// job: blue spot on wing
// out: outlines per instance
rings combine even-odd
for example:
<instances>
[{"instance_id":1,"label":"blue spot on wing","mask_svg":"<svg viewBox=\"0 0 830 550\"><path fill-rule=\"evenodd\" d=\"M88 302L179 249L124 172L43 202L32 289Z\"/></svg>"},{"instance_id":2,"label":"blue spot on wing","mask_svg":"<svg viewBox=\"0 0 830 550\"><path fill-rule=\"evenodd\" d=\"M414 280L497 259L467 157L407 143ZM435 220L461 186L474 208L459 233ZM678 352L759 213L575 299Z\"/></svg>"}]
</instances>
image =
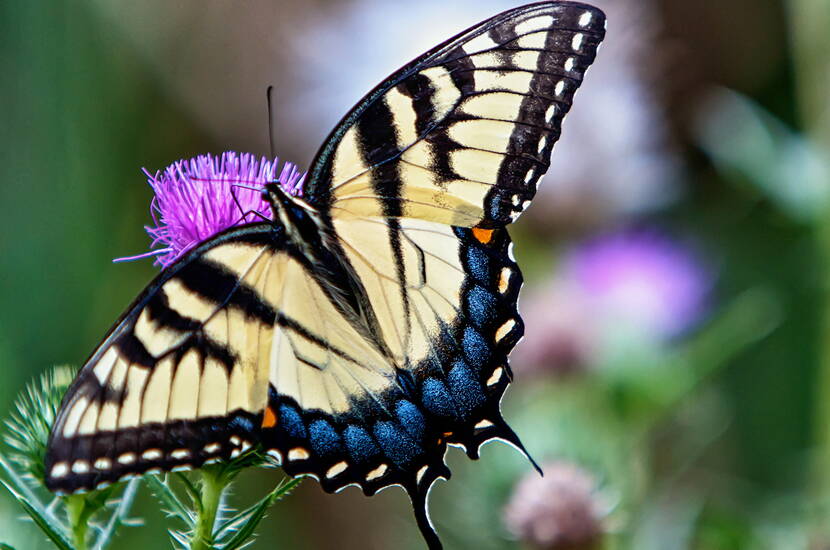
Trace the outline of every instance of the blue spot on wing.
<instances>
[{"instance_id":1,"label":"blue spot on wing","mask_svg":"<svg viewBox=\"0 0 830 550\"><path fill-rule=\"evenodd\" d=\"M419 442L423 440L425 429L425 420L422 414L416 405L406 400L399 400L396 405L396 414L400 423L409 435Z\"/></svg>"},{"instance_id":2,"label":"blue spot on wing","mask_svg":"<svg viewBox=\"0 0 830 550\"><path fill-rule=\"evenodd\" d=\"M307 436L306 430L300 415L294 408L287 405L281 405L279 410L280 424L279 424L292 438L306 438Z\"/></svg>"},{"instance_id":3,"label":"blue spot on wing","mask_svg":"<svg viewBox=\"0 0 830 550\"><path fill-rule=\"evenodd\" d=\"M311 447L316 455L323 456L335 453L341 448L339 435L333 427L325 420L316 420L309 425Z\"/></svg>"},{"instance_id":4,"label":"blue spot on wing","mask_svg":"<svg viewBox=\"0 0 830 550\"><path fill-rule=\"evenodd\" d=\"M363 428L358 426L350 425L344 431L343 435L348 452L354 461L359 464L367 462L382 452L377 446L367 431Z\"/></svg>"},{"instance_id":5,"label":"blue spot on wing","mask_svg":"<svg viewBox=\"0 0 830 550\"><path fill-rule=\"evenodd\" d=\"M447 378L450 389L458 410L462 417L469 417L473 410L477 407L483 404L486 400L486 396L482 388L480 383L471 370L463 361L457 360L453 365L448 374Z\"/></svg>"},{"instance_id":6,"label":"blue spot on wing","mask_svg":"<svg viewBox=\"0 0 830 550\"><path fill-rule=\"evenodd\" d=\"M490 265L490 256L480 248L472 246L468 246L466 253L466 266L469 272L477 282L485 286L489 283Z\"/></svg>"},{"instance_id":7,"label":"blue spot on wing","mask_svg":"<svg viewBox=\"0 0 830 550\"><path fill-rule=\"evenodd\" d=\"M384 453L391 461L403 468L411 465L414 459L423 453L422 447L414 443L410 437L394 423L389 421L382 421L375 424L374 429L374 434Z\"/></svg>"},{"instance_id":8,"label":"blue spot on wing","mask_svg":"<svg viewBox=\"0 0 830 550\"><path fill-rule=\"evenodd\" d=\"M498 314L497 305L497 300L491 293L481 286L475 285L465 294L466 308L471 321L477 326L482 326L492 321Z\"/></svg>"},{"instance_id":9,"label":"blue spot on wing","mask_svg":"<svg viewBox=\"0 0 830 550\"><path fill-rule=\"evenodd\" d=\"M473 368L479 369L486 364L490 357L490 350L484 338L472 327L466 327L462 341L462 346L465 357Z\"/></svg>"},{"instance_id":10,"label":"blue spot on wing","mask_svg":"<svg viewBox=\"0 0 830 550\"><path fill-rule=\"evenodd\" d=\"M422 402L425 408L431 413L438 416L449 417L455 416L455 409L452 398L446 386L439 380L435 378L428 378L423 382L422 389Z\"/></svg>"}]
</instances>

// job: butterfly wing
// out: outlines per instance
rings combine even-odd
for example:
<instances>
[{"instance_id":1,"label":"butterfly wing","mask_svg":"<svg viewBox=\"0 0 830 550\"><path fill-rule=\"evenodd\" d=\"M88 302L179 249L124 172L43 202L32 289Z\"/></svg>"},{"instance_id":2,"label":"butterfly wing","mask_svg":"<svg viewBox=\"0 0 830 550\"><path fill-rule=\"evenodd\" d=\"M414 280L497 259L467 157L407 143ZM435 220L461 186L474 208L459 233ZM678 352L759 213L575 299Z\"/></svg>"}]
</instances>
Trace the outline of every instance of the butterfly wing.
<instances>
[{"instance_id":1,"label":"butterfly wing","mask_svg":"<svg viewBox=\"0 0 830 550\"><path fill-rule=\"evenodd\" d=\"M227 232L202 245L159 276L135 302L85 364L64 399L50 437L46 461L47 484L51 489L64 492L86 489L149 470L201 465L208 460L228 457L256 442L257 430L267 401L268 353L278 314L262 290L276 284L286 256L273 226L264 224Z\"/></svg>"},{"instance_id":2,"label":"butterfly wing","mask_svg":"<svg viewBox=\"0 0 830 550\"><path fill-rule=\"evenodd\" d=\"M332 216L414 217L462 227L493 227L512 222L533 198L539 178L547 171L552 148L560 133L561 123L604 35L605 18L601 11L582 4L567 2L544 2L513 9L469 29L413 61L374 89L339 123L313 163L305 196L318 208L331 211Z\"/></svg>"}]
</instances>

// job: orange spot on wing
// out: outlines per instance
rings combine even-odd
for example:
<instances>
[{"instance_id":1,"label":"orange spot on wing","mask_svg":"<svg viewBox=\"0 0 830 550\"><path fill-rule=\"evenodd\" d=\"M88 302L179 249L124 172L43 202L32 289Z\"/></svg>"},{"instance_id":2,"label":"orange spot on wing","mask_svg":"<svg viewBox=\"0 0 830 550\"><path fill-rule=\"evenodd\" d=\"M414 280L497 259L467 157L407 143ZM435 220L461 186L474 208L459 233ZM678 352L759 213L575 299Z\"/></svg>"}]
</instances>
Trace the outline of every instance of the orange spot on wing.
<instances>
[{"instance_id":1,"label":"orange spot on wing","mask_svg":"<svg viewBox=\"0 0 830 550\"><path fill-rule=\"evenodd\" d=\"M262 428L271 428L275 426L277 422L277 419L275 414L270 406L265 408L262 424Z\"/></svg>"},{"instance_id":2,"label":"orange spot on wing","mask_svg":"<svg viewBox=\"0 0 830 550\"><path fill-rule=\"evenodd\" d=\"M473 227L472 230L474 237L480 242L484 244L488 244L492 240L494 229L485 229L477 227Z\"/></svg>"}]
</instances>

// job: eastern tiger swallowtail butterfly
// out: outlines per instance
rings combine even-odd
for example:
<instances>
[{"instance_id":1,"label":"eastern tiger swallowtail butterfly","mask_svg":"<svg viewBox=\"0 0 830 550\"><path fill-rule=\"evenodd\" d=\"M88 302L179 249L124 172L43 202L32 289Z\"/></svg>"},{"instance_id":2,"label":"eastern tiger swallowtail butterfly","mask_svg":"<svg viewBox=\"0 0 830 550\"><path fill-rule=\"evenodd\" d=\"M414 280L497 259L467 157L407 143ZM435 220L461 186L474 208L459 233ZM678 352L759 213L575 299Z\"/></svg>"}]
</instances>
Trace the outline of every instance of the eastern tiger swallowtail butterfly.
<instances>
[{"instance_id":1,"label":"eastern tiger swallowtail butterfly","mask_svg":"<svg viewBox=\"0 0 830 550\"><path fill-rule=\"evenodd\" d=\"M288 195L276 184L267 184L264 193L273 210L275 220L231 228L202 243L165 270L138 297L90 357L65 396L50 437L46 459L47 487L60 493L89 489L135 474L199 466L217 459L228 459L255 445L277 459L289 475L314 475L329 493L356 484L368 495L397 483L410 495L419 527L431 549L441 546L427 513L427 494L436 479L451 476L443 459L448 445L460 446L475 460L483 443L497 438L524 449L500 413L500 400L512 376L506 357L524 332L516 304L522 276L511 254L507 228L529 204L545 172L564 117L604 34L605 17L598 9L574 2L542 2L512 9L468 29L407 64L364 97L333 130L313 161L302 200Z\"/></svg>"}]
</instances>

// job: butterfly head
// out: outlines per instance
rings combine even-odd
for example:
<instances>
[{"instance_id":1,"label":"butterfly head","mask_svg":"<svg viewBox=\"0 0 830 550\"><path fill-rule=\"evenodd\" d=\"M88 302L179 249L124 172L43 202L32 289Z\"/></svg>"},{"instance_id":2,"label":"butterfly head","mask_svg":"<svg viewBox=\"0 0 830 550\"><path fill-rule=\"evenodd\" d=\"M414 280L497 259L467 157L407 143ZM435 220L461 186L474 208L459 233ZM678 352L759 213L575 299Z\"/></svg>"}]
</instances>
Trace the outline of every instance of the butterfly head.
<instances>
[{"instance_id":1,"label":"butterfly head","mask_svg":"<svg viewBox=\"0 0 830 550\"><path fill-rule=\"evenodd\" d=\"M274 223L282 226L290 238L298 243L316 241L321 227L317 211L310 205L300 198L292 195L285 191L279 182L268 182L262 190L263 197L270 205L273 212Z\"/></svg>"}]
</instances>

